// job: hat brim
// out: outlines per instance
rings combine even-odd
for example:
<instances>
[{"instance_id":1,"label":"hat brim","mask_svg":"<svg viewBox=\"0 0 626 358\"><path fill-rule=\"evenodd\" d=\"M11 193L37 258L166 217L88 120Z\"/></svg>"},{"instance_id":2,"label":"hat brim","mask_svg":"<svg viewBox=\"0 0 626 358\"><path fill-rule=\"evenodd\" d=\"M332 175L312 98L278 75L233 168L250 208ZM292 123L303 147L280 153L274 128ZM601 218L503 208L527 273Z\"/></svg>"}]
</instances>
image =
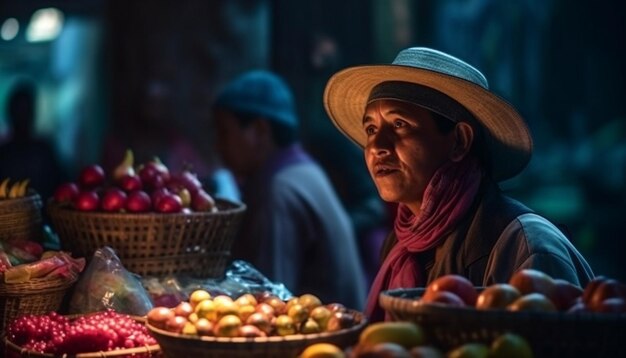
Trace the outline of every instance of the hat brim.
<instances>
[{"instance_id":1,"label":"hat brim","mask_svg":"<svg viewBox=\"0 0 626 358\"><path fill-rule=\"evenodd\" d=\"M521 172L528 163L532 152L532 139L526 123L516 110L506 101L482 87L466 80L432 71L413 67L398 65L369 65L352 67L339 71L329 79L324 92L324 106L335 126L345 135L361 147L365 146L367 137L362 127L362 119L368 97L373 87L382 82L389 81L401 81L419 84L435 89L447 95L461 104L475 116L485 129L487 150L491 158L492 176L495 180L500 181L511 178Z\"/></svg>"}]
</instances>

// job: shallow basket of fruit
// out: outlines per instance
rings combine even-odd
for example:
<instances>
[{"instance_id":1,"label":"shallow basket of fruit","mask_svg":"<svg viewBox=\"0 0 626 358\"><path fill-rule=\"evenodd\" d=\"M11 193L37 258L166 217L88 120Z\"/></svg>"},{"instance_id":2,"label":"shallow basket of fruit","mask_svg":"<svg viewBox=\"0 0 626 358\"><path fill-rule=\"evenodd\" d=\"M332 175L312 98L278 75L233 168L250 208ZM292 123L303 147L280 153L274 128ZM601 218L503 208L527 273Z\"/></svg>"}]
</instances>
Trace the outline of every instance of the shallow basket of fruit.
<instances>
[{"instance_id":1,"label":"shallow basket of fruit","mask_svg":"<svg viewBox=\"0 0 626 358\"><path fill-rule=\"evenodd\" d=\"M516 333L527 339L536 357L592 356L597 357L616 357L624 354L622 341L626 334L626 317L621 296L626 293L614 279L597 278L586 289L568 290L568 285L543 275L539 275L528 279L520 286L513 280L508 284L496 284L486 287L474 287L469 290L461 280L450 280L450 283L442 282L450 278L432 282L435 287L394 289L382 292L379 298L379 304L394 320L415 322L422 327L429 343L447 349L471 342L489 343L504 333ZM568 304L562 305L563 297L569 297ZM602 280L606 288L597 284L596 280ZM608 301L601 303L605 294Z\"/></svg>"},{"instance_id":2,"label":"shallow basket of fruit","mask_svg":"<svg viewBox=\"0 0 626 358\"><path fill-rule=\"evenodd\" d=\"M55 312L39 315L23 315L11 322L7 329L7 334L4 338L5 348L5 357L9 358L28 357L75 357L80 358L133 357L141 358L154 357L163 357L159 346L147 330L144 323L144 318L117 313L113 311L105 311L81 315L62 316Z\"/></svg>"},{"instance_id":3,"label":"shallow basket of fruit","mask_svg":"<svg viewBox=\"0 0 626 358\"><path fill-rule=\"evenodd\" d=\"M84 167L75 181L63 183L57 187L53 196L47 202L47 211L53 226L60 238L62 247L77 255L90 259L96 250L105 246L113 248L125 267L136 274L160 276L172 274L188 274L205 278L222 276L229 259L231 246L246 208L244 204L214 198L206 192L196 174L187 169L173 173L156 157L135 167L132 150L127 150L125 157L113 171L107 173L97 163Z\"/></svg>"},{"instance_id":4,"label":"shallow basket of fruit","mask_svg":"<svg viewBox=\"0 0 626 358\"><path fill-rule=\"evenodd\" d=\"M54 228L60 237L62 246L76 255L90 258L97 249L106 246L113 247L125 268L132 272L142 275L153 275L157 276L183 273L201 277L218 277L222 276L230 257L230 249L245 209L245 205L224 200L216 199L217 212L147 213L130 213L84 212L65 207L50 201L47 208Z\"/></svg>"},{"instance_id":5,"label":"shallow basket of fruit","mask_svg":"<svg viewBox=\"0 0 626 358\"><path fill-rule=\"evenodd\" d=\"M309 346L318 343L330 343L342 349L348 348L357 342L360 334L367 322L362 313L346 308L339 304L323 304L315 296L307 294L284 301L274 296L256 297L250 294L245 294L235 299L223 295L212 297L204 291L198 290L191 293L189 302L183 302L174 308L156 307L148 313L146 325L159 344L165 357L202 357L206 358L229 357L271 357L297 357Z\"/></svg>"},{"instance_id":6,"label":"shallow basket of fruit","mask_svg":"<svg viewBox=\"0 0 626 358\"><path fill-rule=\"evenodd\" d=\"M0 183L0 241L8 239L38 239L42 233L42 200L39 194L32 189L28 189L28 180L12 182L7 178Z\"/></svg>"}]
</instances>

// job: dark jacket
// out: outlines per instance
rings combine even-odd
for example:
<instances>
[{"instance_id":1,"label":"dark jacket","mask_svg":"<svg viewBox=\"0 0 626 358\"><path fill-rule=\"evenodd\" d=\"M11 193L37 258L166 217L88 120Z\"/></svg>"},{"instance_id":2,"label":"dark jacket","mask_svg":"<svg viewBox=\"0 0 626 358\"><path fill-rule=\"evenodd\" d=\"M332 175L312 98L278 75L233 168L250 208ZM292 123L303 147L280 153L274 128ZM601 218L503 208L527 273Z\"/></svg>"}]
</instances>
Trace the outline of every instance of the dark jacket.
<instances>
[{"instance_id":1,"label":"dark jacket","mask_svg":"<svg viewBox=\"0 0 626 358\"><path fill-rule=\"evenodd\" d=\"M422 265L427 277L426 286L436 278L446 274L459 274L468 278L477 286L486 286L498 282L507 282L515 271L525 268L533 268L544 272L554 278L561 278L583 287L593 276L592 270L583 257L561 231L550 222L522 204L504 195L494 182L484 180L475 202L463 219L447 237L440 246L426 252L415 254L418 261ZM397 241L393 231L384 242L382 252L383 260Z\"/></svg>"}]
</instances>

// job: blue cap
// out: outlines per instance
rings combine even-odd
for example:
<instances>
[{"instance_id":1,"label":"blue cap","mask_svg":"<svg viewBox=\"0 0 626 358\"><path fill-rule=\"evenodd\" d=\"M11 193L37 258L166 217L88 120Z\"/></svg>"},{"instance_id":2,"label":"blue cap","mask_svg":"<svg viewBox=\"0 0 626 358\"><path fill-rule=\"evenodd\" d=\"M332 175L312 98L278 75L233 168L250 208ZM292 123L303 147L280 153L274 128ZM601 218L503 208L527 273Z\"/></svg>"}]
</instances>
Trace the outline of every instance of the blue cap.
<instances>
[{"instance_id":1,"label":"blue cap","mask_svg":"<svg viewBox=\"0 0 626 358\"><path fill-rule=\"evenodd\" d=\"M245 73L236 78L227 85L218 96L214 104L215 107L252 115L258 115L274 121L293 127L297 126L297 117L295 109L295 102L291 91L282 78L268 71L260 70L254 70Z\"/></svg>"}]
</instances>

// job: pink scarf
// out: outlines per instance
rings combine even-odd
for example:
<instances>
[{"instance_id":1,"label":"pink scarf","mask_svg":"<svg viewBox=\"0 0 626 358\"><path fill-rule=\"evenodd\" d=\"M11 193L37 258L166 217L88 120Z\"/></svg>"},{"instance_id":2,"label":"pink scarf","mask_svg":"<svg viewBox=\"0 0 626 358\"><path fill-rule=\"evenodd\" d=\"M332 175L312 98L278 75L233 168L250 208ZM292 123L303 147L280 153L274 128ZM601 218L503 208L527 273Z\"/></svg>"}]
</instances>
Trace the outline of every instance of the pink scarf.
<instances>
[{"instance_id":1,"label":"pink scarf","mask_svg":"<svg viewBox=\"0 0 626 358\"><path fill-rule=\"evenodd\" d=\"M382 265L371 287L365 313L371 322L384 320L384 311L377 305L380 292L384 290L398 288L408 288L424 286L425 280L420 264L416 261L414 253L422 252L438 246L445 237L446 233L453 228L466 212L473 201L480 185L481 171L475 159L466 159L459 162L448 162L441 166L432 177L424 193L420 213L416 216L403 204L399 204L394 226L395 233L398 241L391 250Z\"/></svg>"}]
</instances>

